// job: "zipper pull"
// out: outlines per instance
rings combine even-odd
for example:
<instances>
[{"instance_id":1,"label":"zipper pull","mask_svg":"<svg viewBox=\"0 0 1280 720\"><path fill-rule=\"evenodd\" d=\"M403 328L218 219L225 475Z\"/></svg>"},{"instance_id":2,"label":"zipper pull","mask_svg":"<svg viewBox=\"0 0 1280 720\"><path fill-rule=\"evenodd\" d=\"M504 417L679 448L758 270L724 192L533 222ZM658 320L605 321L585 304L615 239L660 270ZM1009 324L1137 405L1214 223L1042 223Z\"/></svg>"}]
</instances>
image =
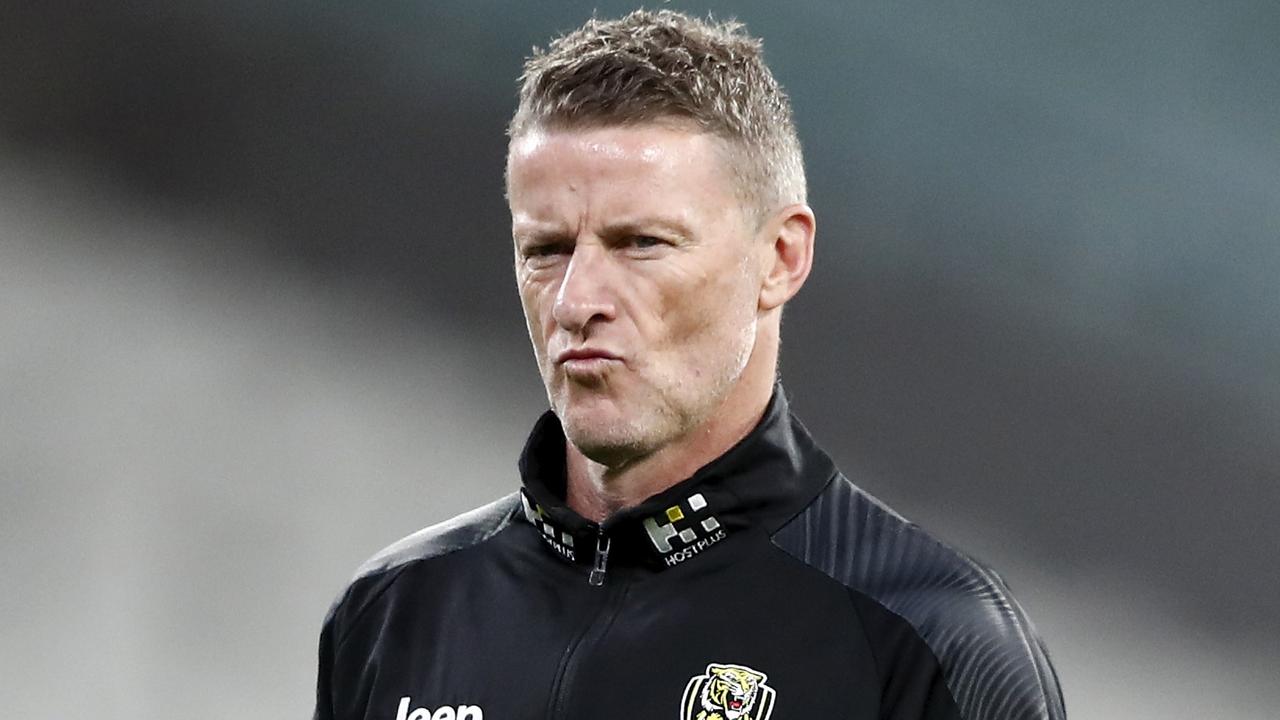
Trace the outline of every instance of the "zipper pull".
<instances>
[{"instance_id":1,"label":"zipper pull","mask_svg":"<svg viewBox=\"0 0 1280 720\"><path fill-rule=\"evenodd\" d=\"M596 552L592 569L589 576L589 585L598 587L603 585L606 577L608 556L610 548L610 538L601 533L598 538Z\"/></svg>"}]
</instances>

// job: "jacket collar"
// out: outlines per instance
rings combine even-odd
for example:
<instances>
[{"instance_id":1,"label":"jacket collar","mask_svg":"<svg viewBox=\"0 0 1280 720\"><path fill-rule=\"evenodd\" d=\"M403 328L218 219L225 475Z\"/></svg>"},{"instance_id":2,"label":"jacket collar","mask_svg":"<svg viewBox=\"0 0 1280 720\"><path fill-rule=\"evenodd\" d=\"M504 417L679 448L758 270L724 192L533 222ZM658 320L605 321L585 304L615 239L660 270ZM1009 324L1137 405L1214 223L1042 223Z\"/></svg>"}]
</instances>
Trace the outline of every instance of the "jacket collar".
<instances>
[{"instance_id":1,"label":"jacket collar","mask_svg":"<svg viewBox=\"0 0 1280 720\"><path fill-rule=\"evenodd\" d=\"M834 463L815 443L798 419L790 413L787 399L779 382L759 423L745 438L690 477L599 524L584 519L565 504L565 438L559 419L551 410L543 414L534 427L518 462L523 482L521 495L525 518L539 530L545 545L569 562L589 562L602 538L609 539L611 564L639 564L662 570L692 559L730 535L756 526L771 534L812 501L835 473Z\"/></svg>"}]
</instances>

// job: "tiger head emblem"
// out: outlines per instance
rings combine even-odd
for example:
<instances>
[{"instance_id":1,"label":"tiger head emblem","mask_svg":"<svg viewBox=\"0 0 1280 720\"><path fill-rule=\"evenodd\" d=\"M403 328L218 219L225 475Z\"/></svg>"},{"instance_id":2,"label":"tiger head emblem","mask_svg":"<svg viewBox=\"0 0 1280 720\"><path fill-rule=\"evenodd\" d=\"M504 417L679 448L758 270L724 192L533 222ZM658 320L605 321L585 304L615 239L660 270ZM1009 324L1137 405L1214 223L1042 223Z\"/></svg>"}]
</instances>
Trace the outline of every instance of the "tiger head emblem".
<instances>
[{"instance_id":1,"label":"tiger head emblem","mask_svg":"<svg viewBox=\"0 0 1280 720\"><path fill-rule=\"evenodd\" d=\"M682 707L684 720L767 720L773 708L774 690L765 684L766 675L745 666L713 663L707 666L705 674L691 679L686 689Z\"/></svg>"}]
</instances>

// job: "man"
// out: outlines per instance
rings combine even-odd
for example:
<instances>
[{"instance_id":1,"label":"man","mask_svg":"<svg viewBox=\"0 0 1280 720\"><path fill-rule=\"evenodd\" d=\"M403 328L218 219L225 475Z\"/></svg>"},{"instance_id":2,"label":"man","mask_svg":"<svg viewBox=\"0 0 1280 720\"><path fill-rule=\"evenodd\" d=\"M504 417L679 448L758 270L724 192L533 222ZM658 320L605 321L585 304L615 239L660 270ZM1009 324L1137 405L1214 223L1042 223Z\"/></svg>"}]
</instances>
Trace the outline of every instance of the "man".
<instances>
[{"instance_id":1,"label":"man","mask_svg":"<svg viewBox=\"0 0 1280 720\"><path fill-rule=\"evenodd\" d=\"M927 535L848 482L791 413L776 374L782 307L803 285L812 264L815 227L788 101L761 59L759 43L734 24L712 24L665 11L590 22L529 59L510 135L507 180L520 297L551 408L536 424L520 459L520 492L399 542L366 563L332 610L322 632L316 718L420 720L523 718L758 720L801 718L1065 718L1055 675L1035 633L997 576Z\"/></svg>"}]
</instances>

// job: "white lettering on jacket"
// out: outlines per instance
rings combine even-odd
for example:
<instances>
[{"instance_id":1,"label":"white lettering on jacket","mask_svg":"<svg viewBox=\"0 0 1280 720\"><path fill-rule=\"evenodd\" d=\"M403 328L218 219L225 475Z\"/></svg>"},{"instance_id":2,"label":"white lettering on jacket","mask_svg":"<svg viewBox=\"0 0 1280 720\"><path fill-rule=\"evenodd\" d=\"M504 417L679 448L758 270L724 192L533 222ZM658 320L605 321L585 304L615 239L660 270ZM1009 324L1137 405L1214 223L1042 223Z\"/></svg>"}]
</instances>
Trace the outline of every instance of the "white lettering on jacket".
<instances>
[{"instance_id":1,"label":"white lettering on jacket","mask_svg":"<svg viewBox=\"0 0 1280 720\"><path fill-rule=\"evenodd\" d=\"M407 695L400 699L395 720L483 720L484 715L481 707L468 705L460 705L456 707L442 706L433 711L425 707L420 707L410 710L411 698Z\"/></svg>"},{"instance_id":2,"label":"white lettering on jacket","mask_svg":"<svg viewBox=\"0 0 1280 720\"><path fill-rule=\"evenodd\" d=\"M667 554L664 558L664 562L670 567L677 565L695 556L726 537L725 530L721 529L715 533L707 537L700 539L695 543L683 549Z\"/></svg>"}]
</instances>

